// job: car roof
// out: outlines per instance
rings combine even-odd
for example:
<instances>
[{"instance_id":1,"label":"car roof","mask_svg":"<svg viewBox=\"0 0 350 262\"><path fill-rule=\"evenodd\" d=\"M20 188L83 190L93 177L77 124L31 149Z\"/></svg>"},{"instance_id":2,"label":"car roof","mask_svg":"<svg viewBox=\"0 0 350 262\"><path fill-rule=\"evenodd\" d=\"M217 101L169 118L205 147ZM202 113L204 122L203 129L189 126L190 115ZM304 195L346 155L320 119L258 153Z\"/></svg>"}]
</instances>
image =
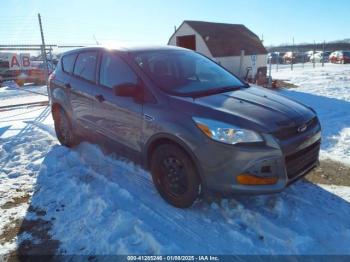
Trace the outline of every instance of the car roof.
<instances>
[{"instance_id":1,"label":"car roof","mask_svg":"<svg viewBox=\"0 0 350 262\"><path fill-rule=\"evenodd\" d=\"M100 46L91 46L83 47L64 52L63 55L71 54L79 52L87 51L100 50L105 50L122 52L129 53L139 52L152 51L157 51L178 50L182 50L189 51L191 50L175 46L130 46L126 47L116 46L104 46L98 45Z\"/></svg>"}]
</instances>

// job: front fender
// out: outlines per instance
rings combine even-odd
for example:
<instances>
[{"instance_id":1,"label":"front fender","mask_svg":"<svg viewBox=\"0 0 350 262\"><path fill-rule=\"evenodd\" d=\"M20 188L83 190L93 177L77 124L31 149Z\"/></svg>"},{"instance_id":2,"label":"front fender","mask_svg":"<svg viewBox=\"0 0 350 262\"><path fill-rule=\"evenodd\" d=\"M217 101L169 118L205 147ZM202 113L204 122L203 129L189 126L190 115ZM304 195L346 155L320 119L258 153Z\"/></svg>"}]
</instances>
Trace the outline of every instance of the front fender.
<instances>
[{"instance_id":1,"label":"front fender","mask_svg":"<svg viewBox=\"0 0 350 262\"><path fill-rule=\"evenodd\" d=\"M158 133L149 138L144 147L143 154L143 165L145 169L149 170L149 154L151 147L153 147L157 141L165 140L170 141L180 146L191 158L194 164L198 174L200 177L202 184L203 187L206 188L206 180L204 176L203 175L203 171L198 159L194 153L193 152L193 145L191 145L182 139L181 136L177 136L169 133Z\"/></svg>"}]
</instances>

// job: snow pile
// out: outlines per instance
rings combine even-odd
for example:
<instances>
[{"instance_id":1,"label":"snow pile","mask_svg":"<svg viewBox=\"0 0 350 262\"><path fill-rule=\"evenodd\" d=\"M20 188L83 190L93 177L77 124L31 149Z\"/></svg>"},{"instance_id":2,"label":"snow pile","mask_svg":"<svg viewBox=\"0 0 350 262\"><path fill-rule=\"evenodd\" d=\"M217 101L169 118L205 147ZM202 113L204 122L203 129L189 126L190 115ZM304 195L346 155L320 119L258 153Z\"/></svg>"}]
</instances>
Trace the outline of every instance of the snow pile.
<instances>
[{"instance_id":1,"label":"snow pile","mask_svg":"<svg viewBox=\"0 0 350 262\"><path fill-rule=\"evenodd\" d=\"M280 68L278 72L272 71L274 79L279 79L288 80L292 83L298 85L298 88L285 90L280 91L282 94L310 106L316 110L322 125L322 138L321 157L334 159L350 165L350 73L350 65L325 64L323 68L319 66L315 68L308 64L303 69L299 64L292 72L289 67Z\"/></svg>"},{"instance_id":2,"label":"snow pile","mask_svg":"<svg viewBox=\"0 0 350 262\"><path fill-rule=\"evenodd\" d=\"M33 170L35 192L31 200L31 210L45 210L46 214L42 218L52 223L50 234L62 243L57 253L66 254L187 254L199 253L222 254L349 254L350 236L350 203L339 197L316 185L299 182L280 194L268 196L240 197L230 200L223 200L220 204L200 202L190 209L183 210L174 208L163 201L154 188L149 174L133 164L124 162L110 156L105 156L97 146L85 143L72 150L55 144L54 139L45 131L33 126L33 130L22 136L22 153L16 148L6 153L19 170ZM38 162L45 155L38 173L38 165L30 163L36 158ZM26 219L35 219L36 215L28 211ZM5 139L2 143L8 146L12 143L13 139ZM20 179L25 181L26 175L22 175ZM3 175L2 180L11 180ZM14 144L21 147L19 141ZM19 154L21 158L13 158ZM4 246L0 253L5 251Z\"/></svg>"}]
</instances>

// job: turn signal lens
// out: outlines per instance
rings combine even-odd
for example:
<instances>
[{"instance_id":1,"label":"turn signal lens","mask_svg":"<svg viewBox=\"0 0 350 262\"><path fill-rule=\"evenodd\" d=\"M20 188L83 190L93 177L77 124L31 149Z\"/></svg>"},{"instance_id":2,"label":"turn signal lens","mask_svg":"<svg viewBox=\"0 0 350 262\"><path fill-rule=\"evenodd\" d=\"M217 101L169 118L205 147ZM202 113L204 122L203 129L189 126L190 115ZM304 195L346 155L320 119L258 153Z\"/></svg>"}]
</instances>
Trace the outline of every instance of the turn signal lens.
<instances>
[{"instance_id":1,"label":"turn signal lens","mask_svg":"<svg viewBox=\"0 0 350 262\"><path fill-rule=\"evenodd\" d=\"M276 184L278 180L276 177L258 177L253 175L247 174L240 174L240 175L236 177L236 179L239 184L246 185L267 185Z\"/></svg>"},{"instance_id":2,"label":"turn signal lens","mask_svg":"<svg viewBox=\"0 0 350 262\"><path fill-rule=\"evenodd\" d=\"M200 130L201 129L208 137L212 138L212 133L210 129L208 128L209 127L201 123L196 123L196 124Z\"/></svg>"}]
</instances>

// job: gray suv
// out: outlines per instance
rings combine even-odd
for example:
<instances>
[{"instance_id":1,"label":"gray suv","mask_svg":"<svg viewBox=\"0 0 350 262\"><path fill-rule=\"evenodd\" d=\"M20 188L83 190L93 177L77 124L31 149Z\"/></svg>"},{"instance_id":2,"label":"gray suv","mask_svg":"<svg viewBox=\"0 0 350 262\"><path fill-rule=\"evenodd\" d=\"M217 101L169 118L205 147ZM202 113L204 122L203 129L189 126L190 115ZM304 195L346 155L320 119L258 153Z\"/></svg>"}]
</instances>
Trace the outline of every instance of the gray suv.
<instances>
[{"instance_id":1,"label":"gray suv","mask_svg":"<svg viewBox=\"0 0 350 262\"><path fill-rule=\"evenodd\" d=\"M290 184L303 176L317 165L321 138L321 127L314 110L288 98L260 87L250 86L211 60L193 51L175 47L108 49L101 47L87 47L64 53L49 81L52 110L56 133L61 144L71 147L84 140L96 143L134 161L150 171L156 188L165 200L177 207L190 207L197 198L205 194L220 194L226 196L237 194L259 194L280 192Z\"/></svg>"}]
</instances>

